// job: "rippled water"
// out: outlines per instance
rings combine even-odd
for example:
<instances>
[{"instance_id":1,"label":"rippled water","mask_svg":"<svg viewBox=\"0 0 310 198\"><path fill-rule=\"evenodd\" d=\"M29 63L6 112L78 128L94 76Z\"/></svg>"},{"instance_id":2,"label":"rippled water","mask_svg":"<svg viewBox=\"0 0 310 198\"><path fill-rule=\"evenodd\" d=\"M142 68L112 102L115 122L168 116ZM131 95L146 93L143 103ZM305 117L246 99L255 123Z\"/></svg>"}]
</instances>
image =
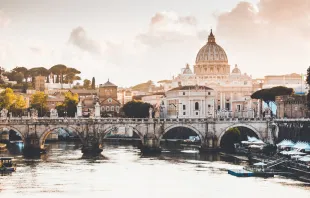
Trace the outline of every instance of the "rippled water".
<instances>
[{"instance_id":1,"label":"rippled water","mask_svg":"<svg viewBox=\"0 0 310 198\"><path fill-rule=\"evenodd\" d=\"M310 198L310 186L304 183L278 176L266 179L260 178L238 178L227 174L227 168L239 168L243 165L230 162L217 155L200 155L196 150L164 150L159 157L141 157L139 150L133 146L111 145L105 145L103 155L96 159L83 158L78 146L74 143L51 143L47 154L38 159L25 159L22 155L14 154L18 165L17 172L8 175L0 176L0 197L29 197L33 198L38 197L106 197L120 198L124 197L147 198L158 197L162 198L181 197L203 198L212 197L220 198L224 197L255 198L276 197L283 198L295 196L299 198Z\"/></svg>"}]
</instances>

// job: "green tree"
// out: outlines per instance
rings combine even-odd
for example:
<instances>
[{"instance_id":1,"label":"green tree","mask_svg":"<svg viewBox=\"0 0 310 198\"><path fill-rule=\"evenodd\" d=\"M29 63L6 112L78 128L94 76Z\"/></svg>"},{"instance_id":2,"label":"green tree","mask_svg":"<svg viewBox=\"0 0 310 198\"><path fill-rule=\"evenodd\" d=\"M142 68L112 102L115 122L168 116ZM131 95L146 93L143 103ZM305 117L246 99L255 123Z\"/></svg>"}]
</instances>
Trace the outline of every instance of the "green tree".
<instances>
[{"instance_id":1,"label":"green tree","mask_svg":"<svg viewBox=\"0 0 310 198\"><path fill-rule=\"evenodd\" d=\"M90 88L91 82L90 80L86 79L83 81L83 88L88 89Z\"/></svg>"},{"instance_id":2,"label":"green tree","mask_svg":"<svg viewBox=\"0 0 310 198\"><path fill-rule=\"evenodd\" d=\"M65 95L65 99L63 103L61 103L57 104L56 108L60 117L68 116L69 117L75 117L75 114L77 110L76 106L77 106L79 99L78 94L74 94L71 92L66 92Z\"/></svg>"},{"instance_id":3,"label":"green tree","mask_svg":"<svg viewBox=\"0 0 310 198\"><path fill-rule=\"evenodd\" d=\"M149 109L150 107L153 108L151 104L140 101L133 100L133 101L128 102L123 106L123 110L125 114L126 117L135 118L145 118L149 116Z\"/></svg>"},{"instance_id":4,"label":"green tree","mask_svg":"<svg viewBox=\"0 0 310 198\"><path fill-rule=\"evenodd\" d=\"M15 71L19 73L22 73L24 77L26 83L27 81L28 83L29 73L29 72L27 68L23 67L17 67L12 70Z\"/></svg>"},{"instance_id":5,"label":"green tree","mask_svg":"<svg viewBox=\"0 0 310 198\"><path fill-rule=\"evenodd\" d=\"M275 103L276 96L286 95L290 95L294 93L293 89L281 86L278 86L267 89L262 89L255 92L251 95L251 98L254 99L260 99L264 101L269 107L270 103L271 102Z\"/></svg>"},{"instance_id":6,"label":"green tree","mask_svg":"<svg viewBox=\"0 0 310 198\"><path fill-rule=\"evenodd\" d=\"M67 70L67 66L66 66L62 64L56 64L58 65L53 65L55 66L51 67L49 71L54 74L56 75L56 83L61 83L61 85L64 81L64 75L65 75Z\"/></svg>"},{"instance_id":7,"label":"green tree","mask_svg":"<svg viewBox=\"0 0 310 198\"><path fill-rule=\"evenodd\" d=\"M0 93L0 105L1 109L4 108L8 110L10 110L10 109L15 102L16 100L16 96L11 88L6 88L5 90Z\"/></svg>"},{"instance_id":8,"label":"green tree","mask_svg":"<svg viewBox=\"0 0 310 198\"><path fill-rule=\"evenodd\" d=\"M31 108L33 108L37 110L38 112L38 116L42 117L43 116L46 114L48 109L47 108L47 100L48 96L43 92L38 91L32 95L31 96Z\"/></svg>"},{"instance_id":9,"label":"green tree","mask_svg":"<svg viewBox=\"0 0 310 198\"><path fill-rule=\"evenodd\" d=\"M95 77L92 78L91 88L94 89L95 89Z\"/></svg>"}]
</instances>

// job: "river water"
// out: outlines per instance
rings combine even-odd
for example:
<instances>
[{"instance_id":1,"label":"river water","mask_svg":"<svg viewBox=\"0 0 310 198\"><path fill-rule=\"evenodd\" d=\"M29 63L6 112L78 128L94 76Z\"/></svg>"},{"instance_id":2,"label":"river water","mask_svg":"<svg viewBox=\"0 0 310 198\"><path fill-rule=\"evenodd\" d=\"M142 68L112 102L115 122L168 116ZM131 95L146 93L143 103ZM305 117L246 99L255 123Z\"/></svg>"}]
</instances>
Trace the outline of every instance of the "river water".
<instances>
[{"instance_id":1,"label":"river water","mask_svg":"<svg viewBox=\"0 0 310 198\"><path fill-rule=\"evenodd\" d=\"M77 143L49 143L48 148L48 153L36 159L25 159L19 152L1 154L14 156L17 164L17 171L9 175L0 175L0 196L12 198L29 197L33 198L40 197L76 197L133 198L165 198L180 197L205 198L209 197L224 198L230 197L247 198L267 198L271 197L288 198L296 197L301 198L310 198L310 186L305 183L278 176L274 178L238 178L227 174L227 168L240 168L245 164L215 155L201 155L194 149L179 150L175 149L164 150L160 156L154 157L142 157L137 147L126 145L105 144L102 156L95 158L83 158Z\"/></svg>"}]
</instances>

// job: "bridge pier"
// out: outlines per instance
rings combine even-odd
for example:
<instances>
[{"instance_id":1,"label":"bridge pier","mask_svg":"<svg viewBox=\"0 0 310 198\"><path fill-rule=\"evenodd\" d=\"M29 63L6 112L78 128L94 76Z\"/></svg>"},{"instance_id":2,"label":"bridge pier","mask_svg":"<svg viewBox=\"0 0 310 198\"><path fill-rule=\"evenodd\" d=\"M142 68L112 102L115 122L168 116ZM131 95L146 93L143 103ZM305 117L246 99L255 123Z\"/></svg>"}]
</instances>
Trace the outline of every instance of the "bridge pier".
<instances>
[{"instance_id":1,"label":"bridge pier","mask_svg":"<svg viewBox=\"0 0 310 198\"><path fill-rule=\"evenodd\" d=\"M217 145L217 141L218 141L216 137L209 137L207 138L203 141L202 142L201 147L199 149L200 153L206 153L219 151L220 149Z\"/></svg>"},{"instance_id":2,"label":"bridge pier","mask_svg":"<svg viewBox=\"0 0 310 198\"><path fill-rule=\"evenodd\" d=\"M158 138L154 135L150 134L146 134L143 138L142 145L140 149L143 154L160 154L161 152L160 142Z\"/></svg>"},{"instance_id":3,"label":"bridge pier","mask_svg":"<svg viewBox=\"0 0 310 198\"><path fill-rule=\"evenodd\" d=\"M36 134L32 134L25 138L24 142L24 146L23 153L26 155L38 155L42 153L45 153L45 149L43 144L43 147L40 143L40 139Z\"/></svg>"},{"instance_id":4,"label":"bridge pier","mask_svg":"<svg viewBox=\"0 0 310 198\"><path fill-rule=\"evenodd\" d=\"M103 151L102 146L99 141L99 138L92 136L88 136L88 138L87 136L83 142L83 145L81 150L83 154L99 154Z\"/></svg>"}]
</instances>

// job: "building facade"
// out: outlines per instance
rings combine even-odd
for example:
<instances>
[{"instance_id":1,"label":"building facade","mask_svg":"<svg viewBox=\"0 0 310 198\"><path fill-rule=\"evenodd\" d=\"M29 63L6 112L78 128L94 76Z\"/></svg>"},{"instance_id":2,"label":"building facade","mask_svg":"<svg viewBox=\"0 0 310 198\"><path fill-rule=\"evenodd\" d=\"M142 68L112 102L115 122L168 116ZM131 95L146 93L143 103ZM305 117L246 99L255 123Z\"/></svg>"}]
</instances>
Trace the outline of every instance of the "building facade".
<instances>
[{"instance_id":1,"label":"building facade","mask_svg":"<svg viewBox=\"0 0 310 198\"><path fill-rule=\"evenodd\" d=\"M112 83L108 80L106 83L102 84L100 84L98 92L99 103L101 108L101 112L102 116L107 117L117 116L119 114L121 105L117 98L117 86Z\"/></svg>"},{"instance_id":2,"label":"building facade","mask_svg":"<svg viewBox=\"0 0 310 198\"><path fill-rule=\"evenodd\" d=\"M213 118L215 115L215 91L208 87L204 86L200 86L183 86L175 88L166 92L165 96L162 100L160 107L160 117L163 118L189 118L187 117L194 118Z\"/></svg>"},{"instance_id":3,"label":"building facade","mask_svg":"<svg viewBox=\"0 0 310 198\"><path fill-rule=\"evenodd\" d=\"M250 98L251 94L260 89L260 86L253 86L253 80L251 76L245 73L242 73L240 69L236 64L232 70L231 70L226 53L222 47L217 44L211 29L211 32L208 38L208 42L199 50L197 54L193 73L188 63L185 68L183 68L180 74L172 79L173 80L161 81L161 84L166 91L172 90L178 87L187 86L196 86L194 85L210 87L214 92L214 104L215 112L218 116L231 115L229 116L238 115L248 115L248 110L251 117L254 112L259 112L260 106L258 101Z\"/></svg>"},{"instance_id":4,"label":"building facade","mask_svg":"<svg viewBox=\"0 0 310 198\"><path fill-rule=\"evenodd\" d=\"M277 96L275 101L277 106L277 118L301 118L308 117L307 99L306 95L293 95L291 96L285 95L283 96Z\"/></svg>"}]
</instances>

